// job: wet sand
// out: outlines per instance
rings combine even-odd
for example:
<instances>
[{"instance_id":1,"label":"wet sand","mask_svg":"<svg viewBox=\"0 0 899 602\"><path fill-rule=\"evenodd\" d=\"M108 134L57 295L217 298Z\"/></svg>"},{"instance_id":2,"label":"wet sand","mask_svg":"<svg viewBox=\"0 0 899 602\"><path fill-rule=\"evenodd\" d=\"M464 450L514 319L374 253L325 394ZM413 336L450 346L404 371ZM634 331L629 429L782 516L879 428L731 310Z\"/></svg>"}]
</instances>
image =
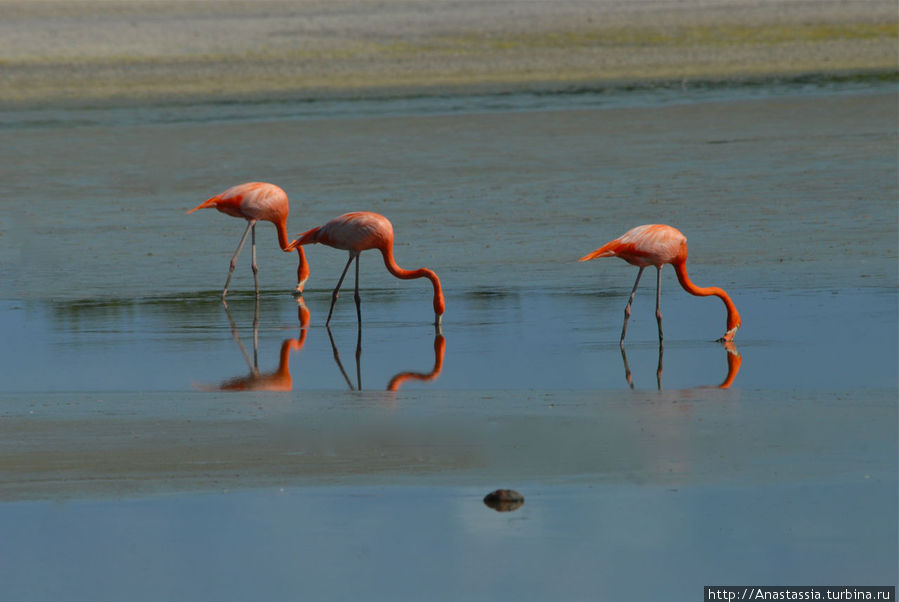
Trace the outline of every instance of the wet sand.
<instances>
[{"instance_id":1,"label":"wet sand","mask_svg":"<svg viewBox=\"0 0 899 602\"><path fill-rule=\"evenodd\" d=\"M371 390L361 393L319 391L293 396L268 393L76 393L31 395L29 401L5 393L2 455L6 466L0 492L2 500L136 498L176 492L221 492L285 487L337 485L350 488L379 486L468 487L514 486L527 495L531 487L542 489L553 483L653 487L772 487L806 482L841 483L850 488L894 482L895 405L890 389L810 391L774 389L725 391L712 386L655 391L655 372L635 363L637 390L562 391L557 389L448 391L435 387L408 388L398 393ZM669 348L669 373L676 372L677 350ZM819 461L823 449L833 461Z\"/></svg>"},{"instance_id":2,"label":"wet sand","mask_svg":"<svg viewBox=\"0 0 899 602\"><path fill-rule=\"evenodd\" d=\"M861 2L760 0L715 2L619 1L490 2L481 0L460 2L336 0L322 1L192 2L1 0L0 9L0 103L7 106L69 103L82 104L214 99L349 97L593 88L628 82L748 79L874 72L896 74L896 4L887 0Z\"/></svg>"}]
</instances>

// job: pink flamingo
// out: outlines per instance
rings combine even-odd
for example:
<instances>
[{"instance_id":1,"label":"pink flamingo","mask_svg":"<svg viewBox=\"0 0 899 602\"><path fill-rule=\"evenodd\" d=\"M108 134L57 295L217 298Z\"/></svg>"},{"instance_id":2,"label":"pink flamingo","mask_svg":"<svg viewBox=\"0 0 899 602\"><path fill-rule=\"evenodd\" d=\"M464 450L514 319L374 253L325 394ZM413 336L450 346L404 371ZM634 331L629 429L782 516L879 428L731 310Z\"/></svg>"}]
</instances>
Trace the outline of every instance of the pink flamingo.
<instances>
[{"instance_id":1,"label":"pink flamingo","mask_svg":"<svg viewBox=\"0 0 899 602\"><path fill-rule=\"evenodd\" d=\"M319 243L350 252L348 261L333 292L326 326L329 324L341 286L352 261L356 259L355 299L358 323L361 327L361 312L359 290L359 256L363 250L376 249L381 252L387 270L397 278L404 279L428 278L433 286L433 306L435 313L435 325L439 330L445 307L445 303L440 281L435 272L426 268L409 271L399 267L394 260L393 251L394 231L391 223L385 216L372 212L351 212L333 219L321 226L303 233L290 245L299 248L303 245Z\"/></svg>"},{"instance_id":2,"label":"pink flamingo","mask_svg":"<svg viewBox=\"0 0 899 602\"><path fill-rule=\"evenodd\" d=\"M698 296L717 296L724 302L727 312L727 330L718 342L731 342L741 324L741 319L735 306L725 291L716 287L698 287L690 281L686 271L687 248L686 237L678 230L670 226L658 224L650 224L633 228L620 237L607 243L601 247L579 259L579 261L591 260L597 257L619 257L631 264L639 267L635 283L624 312L625 316L619 345L623 348L627 325L631 312L631 307L643 270L651 264L657 268L656 314L660 343L663 339L660 305L661 270L664 264L670 264L674 267L679 283L690 294Z\"/></svg>"},{"instance_id":3,"label":"pink flamingo","mask_svg":"<svg viewBox=\"0 0 899 602\"><path fill-rule=\"evenodd\" d=\"M228 276L222 294L222 300L227 294L229 285L239 255L245 243L248 233L252 232L252 266L256 295L259 296L258 268L256 258L256 242L255 227L258 220L269 221L276 226L280 249L288 253L295 248L287 241L286 220L289 213L289 204L287 194L279 186L262 182L247 182L228 189L187 212L188 214L200 209L214 208L225 214L247 220L247 227L231 260ZM301 294L309 274L309 268L302 248L297 246L299 261L297 276L296 294Z\"/></svg>"}]
</instances>

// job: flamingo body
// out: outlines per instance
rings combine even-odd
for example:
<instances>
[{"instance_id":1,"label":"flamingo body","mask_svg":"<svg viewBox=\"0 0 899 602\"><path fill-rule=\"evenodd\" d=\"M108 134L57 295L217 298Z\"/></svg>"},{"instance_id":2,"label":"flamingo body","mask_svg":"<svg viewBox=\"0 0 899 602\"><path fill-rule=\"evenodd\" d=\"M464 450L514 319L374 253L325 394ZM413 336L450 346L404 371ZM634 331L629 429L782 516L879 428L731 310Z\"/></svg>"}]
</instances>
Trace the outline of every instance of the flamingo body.
<instances>
[{"instance_id":1,"label":"flamingo body","mask_svg":"<svg viewBox=\"0 0 899 602\"><path fill-rule=\"evenodd\" d=\"M221 298L226 296L235 265L248 233L252 232L253 261L252 263L256 293L259 296L258 275L258 267L256 263L255 240L255 223L260 220L273 223L277 230L279 247L286 252L293 251L294 247L288 242L286 223L289 212L289 204L287 194L279 187L273 184L262 182L248 182L234 186L215 196L187 212L188 214L198 210L212 208L231 216L245 219L248 223L247 228L232 258L228 277ZM297 248L299 263L297 273L296 293L301 294L310 271L302 248Z\"/></svg>"},{"instance_id":2,"label":"flamingo body","mask_svg":"<svg viewBox=\"0 0 899 602\"><path fill-rule=\"evenodd\" d=\"M358 254L365 250L386 248L393 245L394 233L391 222L382 215L370 212L352 212L340 216L329 221L320 227L301 235L301 240L309 233L309 239L300 244L311 242L324 244L328 246Z\"/></svg>"},{"instance_id":3,"label":"flamingo body","mask_svg":"<svg viewBox=\"0 0 899 602\"><path fill-rule=\"evenodd\" d=\"M349 252L348 261L333 293L331 306L326 324L329 324L339 290L351 262L356 258L356 282L355 297L357 309L357 317L361 326L361 313L358 289L359 271L358 257L365 250L375 249L380 251L386 267L391 274L401 279L428 278L434 287L433 306L435 313L435 325L439 328L442 315L445 309L445 302L439 278L433 271L426 268L414 270L406 270L398 266L393 255L394 230L390 221L381 214L361 211L348 213L335 218L320 226L303 233L291 244L300 249L303 245L319 243Z\"/></svg>"},{"instance_id":4,"label":"flamingo body","mask_svg":"<svg viewBox=\"0 0 899 602\"><path fill-rule=\"evenodd\" d=\"M580 258L579 261L587 261L599 257L618 257L640 268L625 311L625 318L620 341L623 346L631 305L643 270L649 266L655 266L657 270L657 298L656 313L659 330L659 340L663 339L661 323L660 298L661 270L665 264L671 264L675 270L679 283L690 294L698 296L717 296L724 302L727 312L727 331L720 341L732 341L737 330L742 325L739 313L727 293L718 287L697 287L689 278L686 270L687 248L687 239L680 231L671 226L659 224L649 224L636 227L592 252Z\"/></svg>"},{"instance_id":5,"label":"flamingo body","mask_svg":"<svg viewBox=\"0 0 899 602\"><path fill-rule=\"evenodd\" d=\"M580 261L586 261L598 257L607 257L612 256L619 257L631 264L640 267L647 267L651 265L658 267L668 263L673 263L678 256L686 257L686 237L678 230L670 226L658 224L651 224L636 227L630 230L620 237L604 245L598 249L580 259Z\"/></svg>"}]
</instances>

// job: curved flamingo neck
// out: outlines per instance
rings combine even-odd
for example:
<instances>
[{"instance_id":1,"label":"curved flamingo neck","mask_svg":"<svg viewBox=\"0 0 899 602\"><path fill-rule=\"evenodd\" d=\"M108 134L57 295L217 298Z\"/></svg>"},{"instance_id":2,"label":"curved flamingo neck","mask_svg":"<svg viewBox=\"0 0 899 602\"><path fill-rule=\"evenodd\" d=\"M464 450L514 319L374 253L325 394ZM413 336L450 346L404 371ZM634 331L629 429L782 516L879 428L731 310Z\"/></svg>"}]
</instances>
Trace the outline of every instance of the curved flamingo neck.
<instances>
[{"instance_id":1,"label":"curved flamingo neck","mask_svg":"<svg viewBox=\"0 0 899 602\"><path fill-rule=\"evenodd\" d=\"M292 251L291 241L289 241L286 226L286 220L282 220L275 222L273 222L276 227L279 246L284 252Z\"/></svg>"},{"instance_id":2,"label":"curved flamingo neck","mask_svg":"<svg viewBox=\"0 0 899 602\"><path fill-rule=\"evenodd\" d=\"M392 250L392 244L388 244L380 248L387 270L393 275L398 278L407 280L425 277L431 281L434 290L433 303L434 310L436 315L440 316L444 313L445 303L441 284L439 279L435 272L426 268L422 268L415 270L406 270L400 267L395 261Z\"/></svg>"},{"instance_id":3,"label":"curved flamingo neck","mask_svg":"<svg viewBox=\"0 0 899 602\"><path fill-rule=\"evenodd\" d=\"M723 289L716 287L699 287L692 282L687 274L685 258L681 258L671 262L674 268L679 282L684 289L689 293L696 296L717 296L724 302L727 312L727 331L723 338L726 342L732 340L735 333L741 324L741 319L737 310L730 297Z\"/></svg>"},{"instance_id":4,"label":"curved flamingo neck","mask_svg":"<svg viewBox=\"0 0 899 602\"><path fill-rule=\"evenodd\" d=\"M286 226L286 219L273 222L276 227L279 245L282 251L289 252L296 250L298 255L297 284L296 293L302 293L305 283L308 278L310 271L303 247L296 244L296 241L289 241Z\"/></svg>"}]
</instances>

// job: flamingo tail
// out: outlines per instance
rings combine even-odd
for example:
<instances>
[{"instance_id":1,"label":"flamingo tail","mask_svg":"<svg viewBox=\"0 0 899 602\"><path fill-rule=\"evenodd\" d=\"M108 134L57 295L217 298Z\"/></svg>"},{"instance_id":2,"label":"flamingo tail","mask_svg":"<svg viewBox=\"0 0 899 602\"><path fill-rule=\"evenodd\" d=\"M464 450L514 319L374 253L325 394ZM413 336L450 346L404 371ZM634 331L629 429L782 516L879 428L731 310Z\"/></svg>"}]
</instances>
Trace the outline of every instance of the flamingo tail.
<instances>
[{"instance_id":1,"label":"flamingo tail","mask_svg":"<svg viewBox=\"0 0 899 602\"><path fill-rule=\"evenodd\" d=\"M606 244L592 252L584 256L579 259L580 262L587 261L600 257L606 257L615 256L617 253L618 240L614 240Z\"/></svg>"},{"instance_id":2,"label":"flamingo tail","mask_svg":"<svg viewBox=\"0 0 899 602\"><path fill-rule=\"evenodd\" d=\"M220 195L216 195L192 209L185 213L189 214L201 209L215 208L220 200L221 196Z\"/></svg>"},{"instance_id":3,"label":"flamingo tail","mask_svg":"<svg viewBox=\"0 0 899 602\"><path fill-rule=\"evenodd\" d=\"M314 244L318 242L318 234L320 230L320 227L316 227L305 232L299 235L298 239L292 243L296 246L300 246L308 244Z\"/></svg>"},{"instance_id":4,"label":"flamingo tail","mask_svg":"<svg viewBox=\"0 0 899 602\"><path fill-rule=\"evenodd\" d=\"M302 233L301 233L297 239L290 243L289 247L284 249L285 251L300 247L307 244L314 244L319 242L318 234L321 227L317 227Z\"/></svg>"}]
</instances>

